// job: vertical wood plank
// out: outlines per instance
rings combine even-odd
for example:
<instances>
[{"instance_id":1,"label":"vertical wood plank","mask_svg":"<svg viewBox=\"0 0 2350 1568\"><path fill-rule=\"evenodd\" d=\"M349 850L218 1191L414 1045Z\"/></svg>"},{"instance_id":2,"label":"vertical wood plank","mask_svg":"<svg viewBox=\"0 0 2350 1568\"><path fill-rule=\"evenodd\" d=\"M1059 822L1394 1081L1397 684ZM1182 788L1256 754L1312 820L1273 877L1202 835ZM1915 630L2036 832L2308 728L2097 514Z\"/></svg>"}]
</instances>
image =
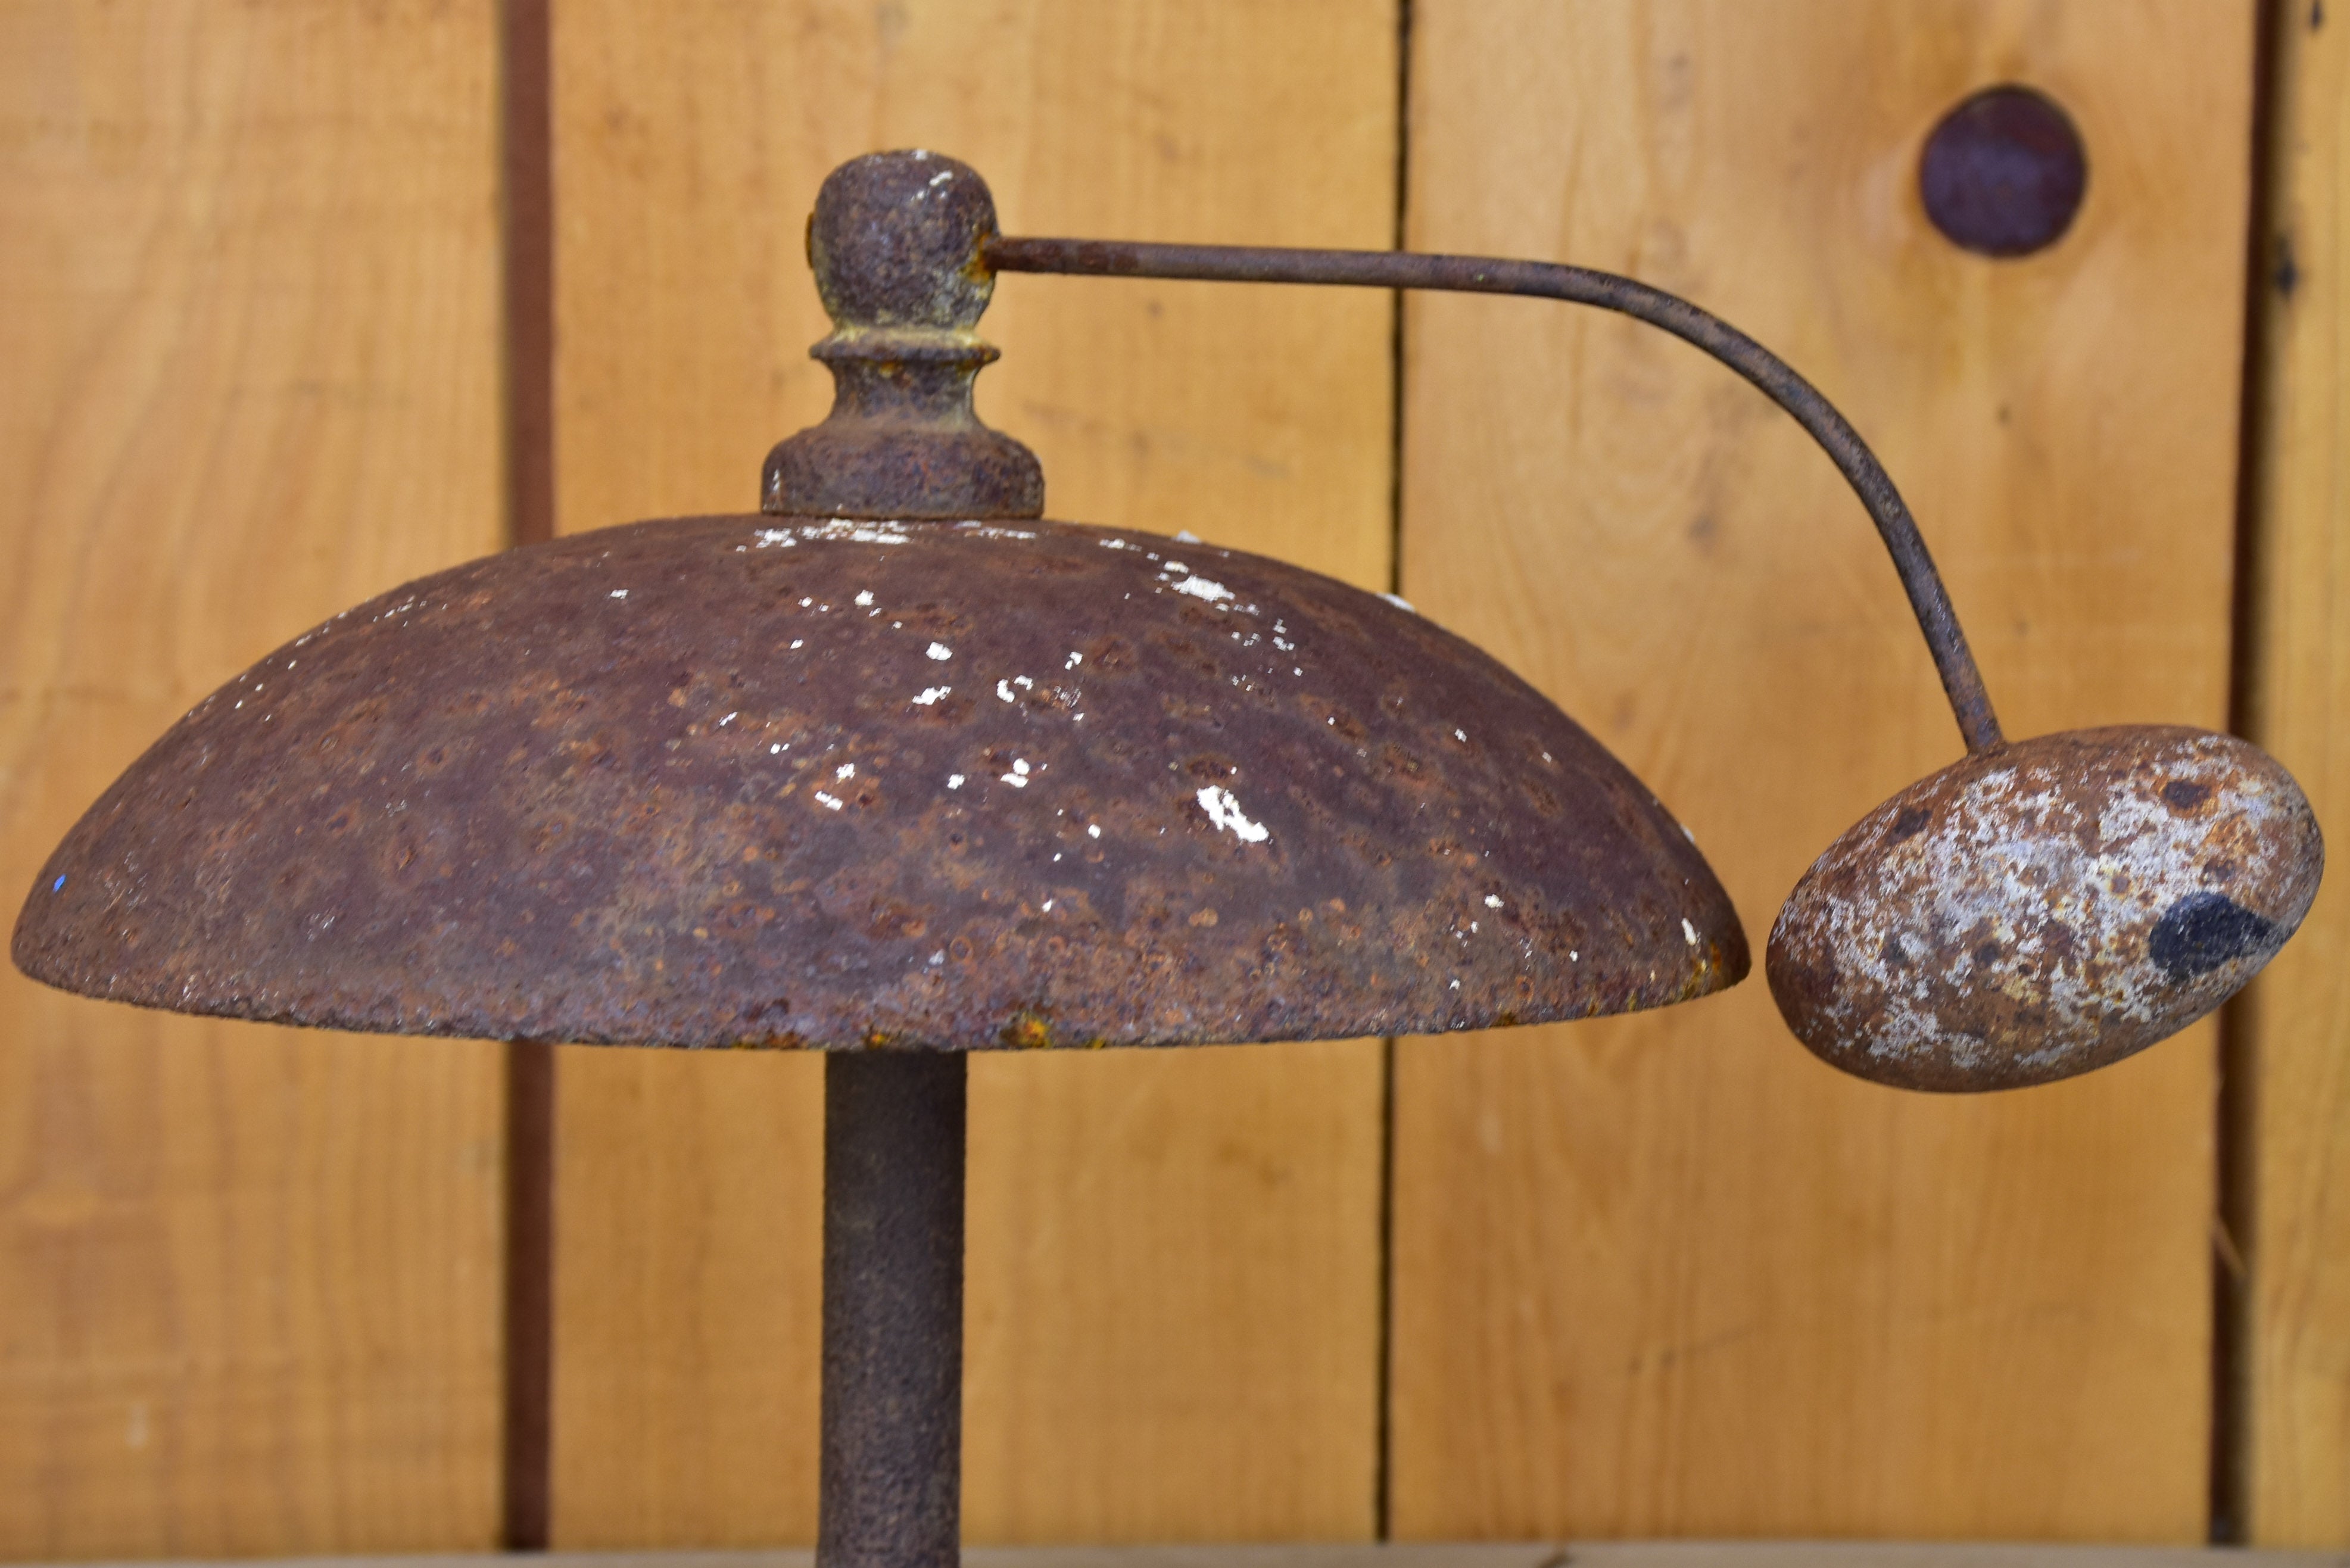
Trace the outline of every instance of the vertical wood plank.
<instances>
[{"instance_id":1,"label":"vertical wood plank","mask_svg":"<svg viewBox=\"0 0 2350 1568\"><path fill-rule=\"evenodd\" d=\"M929 144L977 165L1012 230L1383 246L1393 232L1397 14L1389 0L926 3L607 4L556 10L558 494L564 530L694 510L749 510L766 447L829 407L830 379L805 353L826 327L802 259L802 222L826 171L871 149ZM977 1061L972 1083L965 1523L972 1539L1363 1538L1372 1530L1376 1466L1381 1064L1375 1042L1273 1049ZM814 1532L819 1064L812 1059L566 1052L559 1129L555 1540L577 1546L807 1541ZM1389 568L1389 314L1379 297L1009 278L983 327L1007 353L980 381L982 413L1039 452L1052 514L1200 534L1385 587Z\"/></svg>"},{"instance_id":2,"label":"vertical wood plank","mask_svg":"<svg viewBox=\"0 0 2350 1568\"><path fill-rule=\"evenodd\" d=\"M1837 1078L1787 1038L1760 981L1655 1017L1403 1046L1397 1085L1393 1509L1399 1535L1854 1534L2193 1541L2205 1529L2214 1035L2208 1025L2095 1079L1983 1100L1913 1097ZM1946 0L1541 4L1427 0L1415 7L1409 236L1416 246L1566 258L1629 272L1707 303L1780 350L1846 407L1909 493L2013 734L2104 722L2225 722L2254 6L2189 0L2124 6ZM1654 332L1547 305L1429 299L1406 317L1405 593L1562 700L1690 824L1760 940L1811 857L1866 809L1960 750L1881 549L1825 460L1745 386ZM2090 149L2089 196L2074 232L2039 257L1997 264L1956 251L1923 218L1914 176L1923 136L1967 92L2004 80L2035 85L2068 108Z\"/></svg>"},{"instance_id":3,"label":"vertical wood plank","mask_svg":"<svg viewBox=\"0 0 2350 1568\"><path fill-rule=\"evenodd\" d=\"M498 544L499 481L493 50L489 3L259 5L24 0L0 7L0 882L13 900L48 849L110 778L192 702L268 649L364 596ZM309 1034L139 1012L48 992L8 970L0 992L0 1554L37 1557L482 1547L492 1541L497 1490L500 1104L496 1046Z\"/></svg>"},{"instance_id":4,"label":"vertical wood plank","mask_svg":"<svg viewBox=\"0 0 2350 1568\"><path fill-rule=\"evenodd\" d=\"M2253 402L2248 658L2247 732L2296 771L2322 822L2338 834L2350 815L2350 346L2345 346L2345 298L2350 284L2350 17L2297 0L2272 7L2272 87L2267 115L2269 198ZM2350 1547L2350 894L2337 870L2294 942L2240 1004L2230 1065L2246 1105L2234 1153L2251 1212L2241 1245L2249 1272L2238 1351L2243 1451L2236 1457L2247 1539L2257 1544Z\"/></svg>"}]
</instances>

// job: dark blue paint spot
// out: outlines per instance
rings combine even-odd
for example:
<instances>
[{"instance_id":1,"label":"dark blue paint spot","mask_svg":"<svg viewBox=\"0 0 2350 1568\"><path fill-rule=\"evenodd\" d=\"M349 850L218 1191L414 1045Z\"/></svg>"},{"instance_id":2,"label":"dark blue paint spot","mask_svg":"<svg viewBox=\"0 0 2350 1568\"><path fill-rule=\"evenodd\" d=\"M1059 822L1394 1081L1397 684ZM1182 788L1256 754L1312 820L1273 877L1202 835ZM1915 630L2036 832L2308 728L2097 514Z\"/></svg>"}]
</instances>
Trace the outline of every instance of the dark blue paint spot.
<instances>
[{"instance_id":1,"label":"dark blue paint spot","mask_svg":"<svg viewBox=\"0 0 2350 1568\"><path fill-rule=\"evenodd\" d=\"M54 880L51 892L55 893L61 890L68 878L66 875L60 875Z\"/></svg>"},{"instance_id":2,"label":"dark blue paint spot","mask_svg":"<svg viewBox=\"0 0 2350 1568\"><path fill-rule=\"evenodd\" d=\"M2149 939L2149 956L2174 984L2201 975L2230 961L2273 946L2276 933L2273 923L2218 893L2204 890L2192 893L2171 907L2160 919Z\"/></svg>"}]
</instances>

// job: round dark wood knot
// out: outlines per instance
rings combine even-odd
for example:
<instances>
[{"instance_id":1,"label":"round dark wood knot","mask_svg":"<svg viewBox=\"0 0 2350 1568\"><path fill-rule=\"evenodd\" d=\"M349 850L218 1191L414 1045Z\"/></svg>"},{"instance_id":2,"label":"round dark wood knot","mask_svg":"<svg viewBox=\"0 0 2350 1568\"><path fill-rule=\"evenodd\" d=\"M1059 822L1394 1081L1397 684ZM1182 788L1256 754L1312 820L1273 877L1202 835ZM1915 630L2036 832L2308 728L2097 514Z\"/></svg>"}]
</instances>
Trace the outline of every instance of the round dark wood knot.
<instances>
[{"instance_id":1,"label":"round dark wood knot","mask_svg":"<svg viewBox=\"0 0 2350 1568\"><path fill-rule=\"evenodd\" d=\"M2081 207L2088 182L2085 144L2071 119L2054 100L2029 88L2005 84L1975 93L1947 113L1927 140L1918 171L1924 207L1938 230L1961 248L1991 257L2020 257L2046 249L2064 234Z\"/></svg>"}]
</instances>

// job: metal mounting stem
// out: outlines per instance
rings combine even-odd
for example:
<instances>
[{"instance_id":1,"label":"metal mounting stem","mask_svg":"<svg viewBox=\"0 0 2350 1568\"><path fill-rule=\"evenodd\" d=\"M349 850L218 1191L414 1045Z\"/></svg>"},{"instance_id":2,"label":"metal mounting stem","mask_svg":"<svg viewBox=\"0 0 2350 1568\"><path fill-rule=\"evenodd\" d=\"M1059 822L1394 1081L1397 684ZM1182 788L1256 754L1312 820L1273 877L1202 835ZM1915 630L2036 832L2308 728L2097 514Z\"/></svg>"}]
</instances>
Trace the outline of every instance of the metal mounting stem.
<instances>
[{"instance_id":1,"label":"metal mounting stem","mask_svg":"<svg viewBox=\"0 0 2350 1568\"><path fill-rule=\"evenodd\" d=\"M2001 728L1958 619L1914 520L1888 475L1853 427L1824 396L1775 355L1717 317L1675 296L1617 275L1560 264L1415 253L1191 245L994 236L983 242L982 256L994 271L1090 275L1383 287L1535 296L1594 306L1632 317L1682 338L1738 372L1796 421L1832 458L1865 506L1894 561L1968 748L1980 753L2002 744Z\"/></svg>"},{"instance_id":2,"label":"metal mounting stem","mask_svg":"<svg viewBox=\"0 0 2350 1568\"><path fill-rule=\"evenodd\" d=\"M967 1057L961 1052L876 1051L834 1053L826 1058L822 1347L817 1563L823 1568L958 1568Z\"/></svg>"}]
</instances>

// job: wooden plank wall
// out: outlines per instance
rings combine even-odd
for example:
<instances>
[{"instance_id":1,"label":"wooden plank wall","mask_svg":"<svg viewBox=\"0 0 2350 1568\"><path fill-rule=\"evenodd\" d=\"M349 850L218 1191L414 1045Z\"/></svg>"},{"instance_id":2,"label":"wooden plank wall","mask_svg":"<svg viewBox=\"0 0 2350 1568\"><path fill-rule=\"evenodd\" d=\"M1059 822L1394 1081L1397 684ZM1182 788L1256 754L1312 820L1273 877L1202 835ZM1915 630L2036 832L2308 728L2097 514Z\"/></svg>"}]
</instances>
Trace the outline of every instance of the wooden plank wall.
<instances>
[{"instance_id":1,"label":"wooden plank wall","mask_svg":"<svg viewBox=\"0 0 2350 1568\"><path fill-rule=\"evenodd\" d=\"M2100 1076L2022 1095L1951 1100L1888 1093L1837 1076L1792 1044L1761 984L1655 1017L1406 1045L1397 1077L1393 1519L1400 1535L1891 1534L2196 1541L2206 1528L2214 1036L2209 1025ZM2012 734L2120 721L2225 722L2254 8L2195 0L2121 7L1940 1L1671 4L1423 0L1415 9L1409 243L1427 248L1567 256L1633 273L1709 303L1789 357L1856 415L1920 514ZM1961 751L1881 549L1828 462L1742 384L1657 334L1589 315L1434 297L1407 307L1403 591L1580 713L1693 829L1759 940L1810 859L1866 809ZM2074 233L2039 257L1995 265L1955 249L1924 220L1913 177L1923 136L1966 93L2005 79L2036 84L2070 109L2090 150L2090 191Z\"/></svg>"},{"instance_id":2,"label":"wooden plank wall","mask_svg":"<svg viewBox=\"0 0 2350 1568\"><path fill-rule=\"evenodd\" d=\"M2260 244L2253 372L2249 610L2243 711L2247 732L2293 769L2340 845L2350 811L2350 17L2300 0L2273 8L2266 147L2269 197ZM2230 1490L2248 1540L2265 1545L2350 1544L2350 891L2337 869L2295 942L2248 995L2231 1052L2235 1220L2245 1266L2237 1330L2238 1449Z\"/></svg>"},{"instance_id":3,"label":"wooden plank wall","mask_svg":"<svg viewBox=\"0 0 2350 1568\"><path fill-rule=\"evenodd\" d=\"M500 537L493 21L490 3L265 5L16 0L0 7L0 886L12 902L81 808L187 706L289 636L398 581L494 547ZM9 969L0 976L0 1552L25 1557L484 1547L495 1529L500 1225L499 1047L469 1043L360 1040L136 1012L41 990Z\"/></svg>"},{"instance_id":4,"label":"wooden plank wall","mask_svg":"<svg viewBox=\"0 0 2350 1568\"><path fill-rule=\"evenodd\" d=\"M1370 246L1409 243L1592 261L1694 294L1779 347L1852 410L1917 503L2013 732L2126 719L2223 722L2236 670L2244 716L2338 816L2342 618L2343 43L2302 0L2274 4L2269 216L2295 282L2262 295L2245 657L2230 665L2256 0L1402 0L568 1L551 10L557 524L748 506L764 450L827 406L799 226L824 171L868 148L923 142L977 163L1014 230ZM973 1070L967 1525L977 1541L1807 1533L2197 1540L2210 1510L2216 1047L2209 1026L2095 1081L1981 1102L1927 1101L1838 1080L1786 1039L1760 985L1653 1019L1437 1042L1143 1054L982 1060ZM83 803L181 708L287 634L385 585L501 543L495 3L0 0L0 888L19 887ZM1381 296L1008 278L984 326L1008 357L982 379L982 410L1043 455L1055 513L1246 545L1409 596L1559 697L1693 825L1759 938L1809 857L1868 805L1959 750L1878 549L1823 459L1741 384L1653 333L1549 305L1428 299L1396 318ZM48 993L0 978L0 1555L34 1556L481 1547L497 1528L502 1086L492 1046L325 1038L130 1014ZM818 1063L560 1052L552 1534L567 1547L803 1542L813 1533ZM2333 893L2232 1036L2231 1217L2245 1266L2227 1486L2256 1542L2350 1545L2350 1334L2340 898ZM1917 210L1918 140L1968 90L2003 79L2042 87L2080 121L2093 170L2080 227L2045 256L1996 265L1955 253Z\"/></svg>"}]
</instances>

